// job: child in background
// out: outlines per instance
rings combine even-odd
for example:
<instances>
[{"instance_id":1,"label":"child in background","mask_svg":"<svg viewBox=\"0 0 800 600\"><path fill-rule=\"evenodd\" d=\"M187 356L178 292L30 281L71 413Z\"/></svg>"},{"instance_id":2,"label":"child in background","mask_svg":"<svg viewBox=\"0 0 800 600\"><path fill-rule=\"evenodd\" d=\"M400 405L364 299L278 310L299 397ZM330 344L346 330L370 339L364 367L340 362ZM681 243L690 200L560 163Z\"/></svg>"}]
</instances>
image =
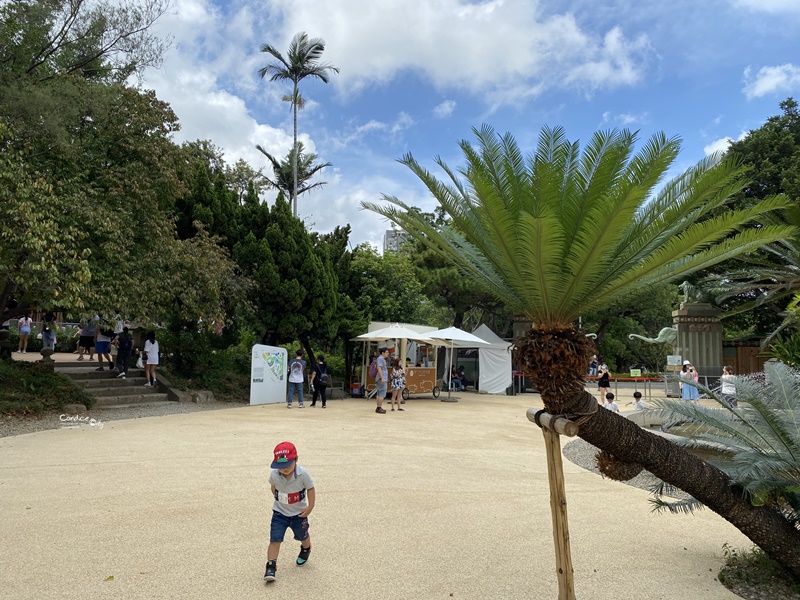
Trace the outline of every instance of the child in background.
<instances>
[{"instance_id":1,"label":"child in background","mask_svg":"<svg viewBox=\"0 0 800 600\"><path fill-rule=\"evenodd\" d=\"M274 447L274 459L271 465L272 470L269 479L274 501L266 568L264 579L268 583L276 580L276 564L281 544L284 540L286 530L291 528L297 541L301 541L301 550L295 564L302 566L307 562L311 549L311 540L308 532L309 526L307 518L315 506L315 490L313 481L309 473L297 464L297 450L291 442L283 442Z\"/></svg>"},{"instance_id":2,"label":"child in background","mask_svg":"<svg viewBox=\"0 0 800 600\"><path fill-rule=\"evenodd\" d=\"M625 405L633 405L634 409L638 411L639 410L644 410L646 407L642 399L642 394L636 390L633 395L634 400Z\"/></svg>"},{"instance_id":3,"label":"child in background","mask_svg":"<svg viewBox=\"0 0 800 600\"><path fill-rule=\"evenodd\" d=\"M615 398L614 394L609 392L605 397L606 399L603 407L615 413L619 413L618 405L614 402L614 398Z\"/></svg>"}]
</instances>

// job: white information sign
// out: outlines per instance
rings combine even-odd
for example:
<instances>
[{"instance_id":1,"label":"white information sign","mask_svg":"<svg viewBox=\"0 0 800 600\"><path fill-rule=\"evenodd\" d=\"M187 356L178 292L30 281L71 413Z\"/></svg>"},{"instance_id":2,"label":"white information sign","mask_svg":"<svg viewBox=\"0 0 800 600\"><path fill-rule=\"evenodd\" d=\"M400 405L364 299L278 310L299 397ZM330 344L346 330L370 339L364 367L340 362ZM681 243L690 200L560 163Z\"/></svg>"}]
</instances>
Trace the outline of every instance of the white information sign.
<instances>
[{"instance_id":1,"label":"white information sign","mask_svg":"<svg viewBox=\"0 0 800 600\"><path fill-rule=\"evenodd\" d=\"M261 345L256 345L252 347L251 370L250 405L286 402L287 390L287 371L288 357L287 352L284 348Z\"/></svg>"},{"instance_id":2,"label":"white information sign","mask_svg":"<svg viewBox=\"0 0 800 600\"><path fill-rule=\"evenodd\" d=\"M667 365L670 366L681 366L682 364L682 359L681 355L668 355L667 358Z\"/></svg>"}]
</instances>

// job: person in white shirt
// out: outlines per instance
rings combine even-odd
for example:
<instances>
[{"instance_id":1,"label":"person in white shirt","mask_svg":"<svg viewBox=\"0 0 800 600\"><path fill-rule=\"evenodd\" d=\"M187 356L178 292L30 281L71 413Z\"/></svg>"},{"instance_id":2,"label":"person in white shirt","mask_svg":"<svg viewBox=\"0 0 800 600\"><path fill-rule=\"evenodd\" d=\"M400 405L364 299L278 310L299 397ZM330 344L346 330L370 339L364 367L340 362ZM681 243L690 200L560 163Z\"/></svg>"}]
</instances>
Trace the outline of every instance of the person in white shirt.
<instances>
[{"instance_id":1,"label":"person in white shirt","mask_svg":"<svg viewBox=\"0 0 800 600\"><path fill-rule=\"evenodd\" d=\"M642 394L636 390L633 395L634 400L625 405L633 405L634 409L638 411L641 410L645 410L646 406L642 400Z\"/></svg>"},{"instance_id":2,"label":"person in white shirt","mask_svg":"<svg viewBox=\"0 0 800 600\"><path fill-rule=\"evenodd\" d=\"M724 401L728 403L732 407L737 407L736 394L735 378L732 367L728 366L723 366L723 373L721 377L721 393Z\"/></svg>"},{"instance_id":3,"label":"person in white shirt","mask_svg":"<svg viewBox=\"0 0 800 600\"><path fill-rule=\"evenodd\" d=\"M156 340L155 331L148 332L144 348L144 351L146 355L145 374L147 382L146 381L145 387L156 387L156 378L155 374L156 368L159 363L159 346Z\"/></svg>"},{"instance_id":4,"label":"person in white shirt","mask_svg":"<svg viewBox=\"0 0 800 600\"><path fill-rule=\"evenodd\" d=\"M614 397L615 397L613 393L607 393L605 402L603 405L603 407L615 413L619 413L619 409L618 405L614 401Z\"/></svg>"}]
</instances>

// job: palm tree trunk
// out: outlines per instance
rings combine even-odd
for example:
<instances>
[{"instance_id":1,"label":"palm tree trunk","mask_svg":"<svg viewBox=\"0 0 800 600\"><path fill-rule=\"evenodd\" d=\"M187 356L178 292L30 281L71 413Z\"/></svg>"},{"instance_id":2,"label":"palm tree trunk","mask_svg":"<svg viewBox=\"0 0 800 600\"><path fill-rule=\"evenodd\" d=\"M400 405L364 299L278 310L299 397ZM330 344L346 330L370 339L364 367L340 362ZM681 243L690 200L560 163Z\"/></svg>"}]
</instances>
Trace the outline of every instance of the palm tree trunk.
<instances>
[{"instance_id":1,"label":"palm tree trunk","mask_svg":"<svg viewBox=\"0 0 800 600\"><path fill-rule=\"evenodd\" d=\"M657 477L683 490L731 523L772 558L784 566L800 581L800 532L772 508L753 506L745 497L742 489L734 484L725 473L684 449L659 436L644 430L634 423L597 405L595 398L585 390L564 403L563 398L553 401L542 396L545 406L557 406L564 412L584 412L579 407L598 406L597 411L580 425L578 435L587 442L627 463L638 463Z\"/></svg>"},{"instance_id":2,"label":"palm tree trunk","mask_svg":"<svg viewBox=\"0 0 800 600\"><path fill-rule=\"evenodd\" d=\"M293 192L292 196L293 206L293 216L297 218L297 199L298 177L298 172L297 132L297 108L298 89L297 82L294 83L293 108L293 115L294 129L293 139L294 143L293 148Z\"/></svg>"}]
</instances>

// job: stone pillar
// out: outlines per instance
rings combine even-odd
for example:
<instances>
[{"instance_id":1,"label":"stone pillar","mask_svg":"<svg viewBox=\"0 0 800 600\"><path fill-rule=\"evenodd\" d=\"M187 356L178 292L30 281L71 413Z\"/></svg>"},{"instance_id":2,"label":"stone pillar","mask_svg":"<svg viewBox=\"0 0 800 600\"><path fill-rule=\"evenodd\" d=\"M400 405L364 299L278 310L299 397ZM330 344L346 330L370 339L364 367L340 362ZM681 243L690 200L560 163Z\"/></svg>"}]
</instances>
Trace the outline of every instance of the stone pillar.
<instances>
[{"instance_id":1,"label":"stone pillar","mask_svg":"<svg viewBox=\"0 0 800 600\"><path fill-rule=\"evenodd\" d=\"M674 353L680 355L683 360L689 360L697 369L699 376L718 377L722 370L723 361L722 340L722 326L719 315L720 311L707 303L682 302L678 310L672 312L673 324L677 328L678 334Z\"/></svg>"},{"instance_id":2,"label":"stone pillar","mask_svg":"<svg viewBox=\"0 0 800 600\"><path fill-rule=\"evenodd\" d=\"M37 362L53 371L55 366L55 361L51 357L55 350L45 347L39 352L43 358Z\"/></svg>"}]
</instances>

